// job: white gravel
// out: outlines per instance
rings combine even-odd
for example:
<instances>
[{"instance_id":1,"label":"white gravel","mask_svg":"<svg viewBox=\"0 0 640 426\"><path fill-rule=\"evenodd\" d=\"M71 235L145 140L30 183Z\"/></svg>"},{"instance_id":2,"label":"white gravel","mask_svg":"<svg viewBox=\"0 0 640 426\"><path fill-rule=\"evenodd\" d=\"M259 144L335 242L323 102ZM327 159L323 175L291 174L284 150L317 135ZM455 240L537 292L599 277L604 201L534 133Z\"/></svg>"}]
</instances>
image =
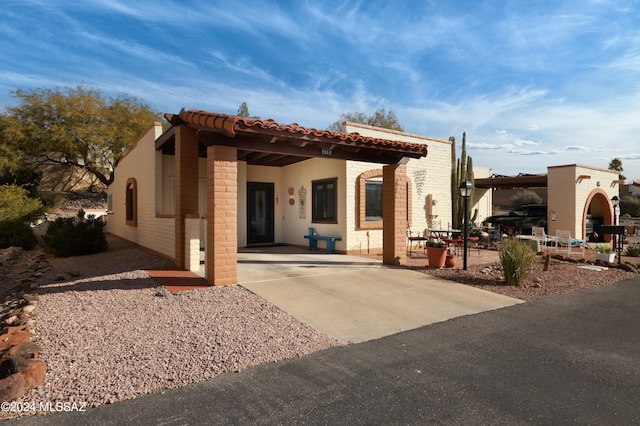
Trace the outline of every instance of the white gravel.
<instances>
[{"instance_id":1,"label":"white gravel","mask_svg":"<svg viewBox=\"0 0 640 426\"><path fill-rule=\"evenodd\" d=\"M119 241L110 239L110 250L103 254L67 259L49 259L54 267L42 280L38 292L40 300L36 310L36 333L33 339L42 349L40 356L50 368L43 383L20 400L26 402L86 402L89 407L114 402L210 379L223 372L240 371L249 366L300 356L341 344L320 333L240 286L214 287L184 292L173 295L160 286L143 270L167 266L165 261ZM71 281L54 281L64 273L76 275Z\"/></svg>"}]
</instances>

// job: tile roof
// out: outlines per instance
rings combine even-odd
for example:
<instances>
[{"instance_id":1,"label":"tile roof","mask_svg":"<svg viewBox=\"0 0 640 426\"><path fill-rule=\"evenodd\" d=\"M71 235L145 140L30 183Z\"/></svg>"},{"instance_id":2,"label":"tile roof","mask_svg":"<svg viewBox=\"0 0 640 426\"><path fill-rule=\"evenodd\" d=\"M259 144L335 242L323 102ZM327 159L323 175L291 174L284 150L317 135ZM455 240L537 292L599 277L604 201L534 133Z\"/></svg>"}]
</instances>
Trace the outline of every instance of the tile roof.
<instances>
[{"instance_id":1,"label":"tile roof","mask_svg":"<svg viewBox=\"0 0 640 426\"><path fill-rule=\"evenodd\" d=\"M243 131L262 130L290 133L294 137L302 137L332 140L338 144L400 152L405 152L412 157L419 157L426 156L428 147L424 144L395 141L365 136L355 133L344 133L305 127L296 123L288 124L281 124L272 119L265 120L196 110L182 110L179 115L180 120L184 123L225 132L232 137Z\"/></svg>"}]
</instances>

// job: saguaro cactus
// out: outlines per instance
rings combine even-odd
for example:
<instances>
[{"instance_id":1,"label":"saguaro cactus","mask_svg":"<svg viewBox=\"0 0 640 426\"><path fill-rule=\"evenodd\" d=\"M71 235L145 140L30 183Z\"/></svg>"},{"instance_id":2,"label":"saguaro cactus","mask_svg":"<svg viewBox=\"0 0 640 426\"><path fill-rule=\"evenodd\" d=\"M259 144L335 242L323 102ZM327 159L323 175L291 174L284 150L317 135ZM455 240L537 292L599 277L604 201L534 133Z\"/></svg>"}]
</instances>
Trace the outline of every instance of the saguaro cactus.
<instances>
[{"instance_id":1,"label":"saguaro cactus","mask_svg":"<svg viewBox=\"0 0 640 426\"><path fill-rule=\"evenodd\" d=\"M460 184L466 180L470 182L474 186L474 178L472 158L467 155L466 150L466 132L463 133L461 159L456 159L455 137L448 138L451 142L451 186L452 208L452 226L460 226L465 220L469 221L469 217L463 218L464 212L464 200L459 191ZM471 221L474 221L478 213L476 208ZM472 203L474 196L473 189L469 198Z\"/></svg>"}]
</instances>

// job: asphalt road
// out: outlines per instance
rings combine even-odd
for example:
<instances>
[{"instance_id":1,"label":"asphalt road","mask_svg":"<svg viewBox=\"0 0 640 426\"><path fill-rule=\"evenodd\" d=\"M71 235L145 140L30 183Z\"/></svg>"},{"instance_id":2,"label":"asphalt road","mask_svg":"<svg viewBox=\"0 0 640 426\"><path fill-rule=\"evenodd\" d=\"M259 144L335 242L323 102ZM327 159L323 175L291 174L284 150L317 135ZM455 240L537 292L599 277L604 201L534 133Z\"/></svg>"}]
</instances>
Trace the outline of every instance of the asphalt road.
<instances>
[{"instance_id":1,"label":"asphalt road","mask_svg":"<svg viewBox=\"0 0 640 426\"><path fill-rule=\"evenodd\" d=\"M315 353L308 357L254 367L238 373L225 374L211 381L77 413L57 413L38 418L21 419L18 424L70 425L153 424L179 425L192 424L466 424L640 424L640 279L636 278L607 287L592 289L454 319L379 339Z\"/></svg>"}]
</instances>

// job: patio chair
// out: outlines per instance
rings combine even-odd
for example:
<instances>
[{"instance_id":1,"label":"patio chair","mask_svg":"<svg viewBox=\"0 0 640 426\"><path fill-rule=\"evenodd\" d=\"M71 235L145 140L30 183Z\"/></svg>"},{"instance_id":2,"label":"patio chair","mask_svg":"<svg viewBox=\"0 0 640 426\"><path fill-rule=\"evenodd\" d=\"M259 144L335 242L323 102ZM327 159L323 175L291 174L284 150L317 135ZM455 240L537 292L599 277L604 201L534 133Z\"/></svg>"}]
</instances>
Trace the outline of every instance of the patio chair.
<instances>
[{"instance_id":1,"label":"patio chair","mask_svg":"<svg viewBox=\"0 0 640 426\"><path fill-rule=\"evenodd\" d=\"M545 231L544 227L540 227L532 226L532 234L534 238L539 241L542 246L548 247L548 245L552 244L557 247L558 238L556 237L547 235Z\"/></svg>"},{"instance_id":2,"label":"patio chair","mask_svg":"<svg viewBox=\"0 0 640 426\"><path fill-rule=\"evenodd\" d=\"M419 232L412 231L410 228L407 228L407 243L409 247L409 253L411 256L414 243L416 248L421 248L422 242L428 239L426 234L427 230L422 237ZM426 253L426 245L424 245L423 248Z\"/></svg>"},{"instance_id":3,"label":"patio chair","mask_svg":"<svg viewBox=\"0 0 640 426\"><path fill-rule=\"evenodd\" d=\"M564 253L566 250L567 257L573 254L581 254L584 258L585 252L585 244L584 240L572 238L570 231L561 230L557 230L556 233L557 242L556 243L556 253Z\"/></svg>"}]
</instances>

